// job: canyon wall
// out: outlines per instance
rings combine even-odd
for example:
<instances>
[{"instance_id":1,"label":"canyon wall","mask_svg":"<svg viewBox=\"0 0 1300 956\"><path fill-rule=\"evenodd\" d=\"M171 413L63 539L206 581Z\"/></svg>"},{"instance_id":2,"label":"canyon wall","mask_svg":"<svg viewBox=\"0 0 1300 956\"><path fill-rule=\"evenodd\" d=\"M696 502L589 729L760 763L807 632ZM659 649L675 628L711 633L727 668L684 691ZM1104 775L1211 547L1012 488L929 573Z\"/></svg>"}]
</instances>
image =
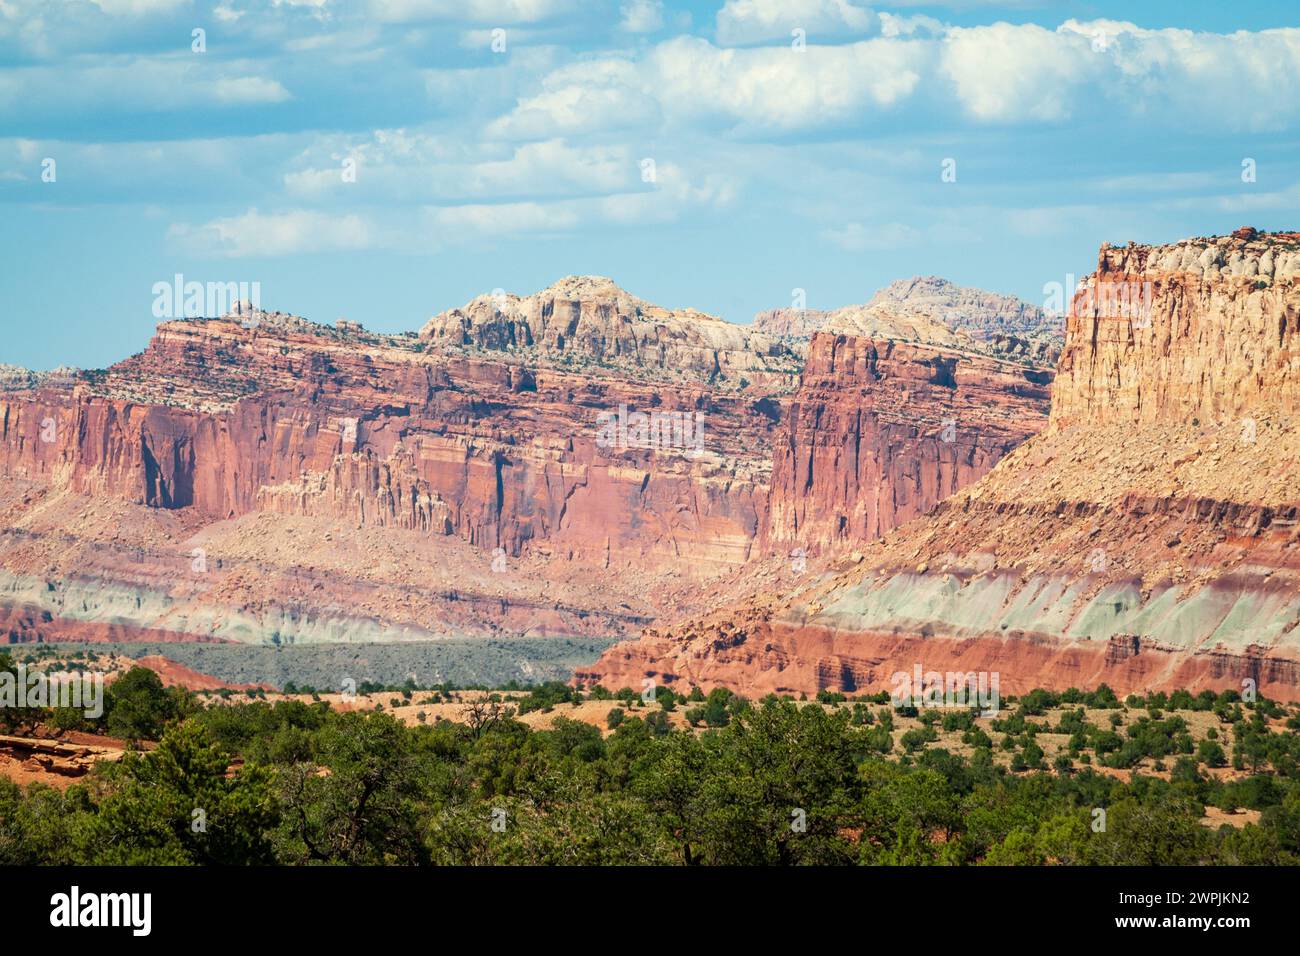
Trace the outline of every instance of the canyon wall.
<instances>
[{"instance_id":1,"label":"canyon wall","mask_svg":"<svg viewBox=\"0 0 1300 956\"><path fill-rule=\"evenodd\" d=\"M888 690L894 671L995 671L1005 692L1109 683L1120 693L1179 687L1248 690L1300 700L1300 498L1293 481L1300 468L1296 362L1290 356L1300 298L1296 235L1243 232L1160 247L1102 248L1096 273L1075 298L1052 402L1051 425L1004 457L986 476L842 563L839 571L791 592L761 596L672 627L650 626L639 641L615 645L581 678L634 687L646 676L677 685L726 686L747 693ZM1116 306L1113 292L1097 292L1099 282L1137 280L1142 310Z\"/></svg>"},{"instance_id":2,"label":"canyon wall","mask_svg":"<svg viewBox=\"0 0 1300 956\"><path fill-rule=\"evenodd\" d=\"M249 330L232 321L164 323L146 353L111 369L102 381L0 396L0 468L8 477L49 479L84 494L111 495L149 507L186 508L215 519L233 518L257 510L331 517L461 536L474 545L516 554L529 541L547 541L556 549L634 559L661 549L693 562L736 564L745 561L766 495L767 448L780 408L763 397L716 394L702 384L682 384L666 403L659 388L626 380L366 346L311 334ZM600 447L599 415L623 408L699 417L698 448Z\"/></svg>"},{"instance_id":3,"label":"canyon wall","mask_svg":"<svg viewBox=\"0 0 1300 956\"><path fill-rule=\"evenodd\" d=\"M774 448L770 498L764 524L764 541L771 545L801 549L810 554L858 546L933 508L940 500L977 480L1008 452L1046 424L1052 374L1048 370L1002 362L985 356L820 332L811 341L802 379Z\"/></svg>"},{"instance_id":4,"label":"canyon wall","mask_svg":"<svg viewBox=\"0 0 1300 956\"><path fill-rule=\"evenodd\" d=\"M651 620L691 613L780 579L797 547L817 563L872 539L974 480L1044 422L1050 372L972 352L840 335L817 335L801 379L802 349L692 310L668 310L640 300L600 277L570 277L532 296L489 295L432 318L418 334L377 335L346 321L330 327L241 304L223 319L164 321L145 350L103 371L45 376L9 373L0 384L0 620L12 640L88 639L401 640L460 633L625 634ZM907 327L946 341L952 333L918 314Z\"/></svg>"},{"instance_id":5,"label":"canyon wall","mask_svg":"<svg viewBox=\"0 0 1300 956\"><path fill-rule=\"evenodd\" d=\"M445 634L526 633L621 634L670 608L686 606L705 583L748 562L766 503L772 438L798 371L788 351L704 318L690 331L690 317L643 305L636 329L666 323L681 333L670 347L618 351L618 303L568 302L551 290L547 314L607 318L615 362L553 342L529 352L434 345L432 337L374 335L350 323L331 329L285 314L241 311L221 319L164 322L145 351L101 372L81 373L53 383L31 376L10 376L0 398L0 510L6 542L0 570L11 640L66 636L310 640L411 639ZM202 552L205 570L194 578L192 551ZM638 375L620 366L622 361L647 363ZM578 339L591 342L596 331L579 327Z\"/></svg>"}]
</instances>

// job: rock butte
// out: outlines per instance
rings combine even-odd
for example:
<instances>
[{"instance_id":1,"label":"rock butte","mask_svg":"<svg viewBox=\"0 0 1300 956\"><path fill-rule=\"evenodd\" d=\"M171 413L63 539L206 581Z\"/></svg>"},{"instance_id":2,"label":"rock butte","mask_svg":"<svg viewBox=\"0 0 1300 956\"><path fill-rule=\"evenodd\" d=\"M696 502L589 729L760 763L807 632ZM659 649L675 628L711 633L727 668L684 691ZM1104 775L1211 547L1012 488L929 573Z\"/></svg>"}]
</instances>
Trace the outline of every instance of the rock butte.
<instances>
[{"instance_id":1,"label":"rock butte","mask_svg":"<svg viewBox=\"0 0 1300 956\"><path fill-rule=\"evenodd\" d=\"M696 312L655 307L600 277L569 277L532 296L488 295L432 318L418 334L376 335L342 319L334 328L241 304L223 318L163 322L145 351L102 371L34 377L11 369L0 397L0 619L10 640L399 641L451 635L629 635L653 621L695 614L761 588L777 590L804 579L787 554L801 547L814 568L916 515L985 473L1001 456L1046 423L1049 369L964 334L914 308L907 319L917 342L826 334L797 343ZM624 410L699 416L703 449L626 447L601 440L600 415Z\"/></svg>"},{"instance_id":2,"label":"rock butte","mask_svg":"<svg viewBox=\"0 0 1300 956\"><path fill-rule=\"evenodd\" d=\"M882 690L896 671L997 671L1003 692L1107 683L1120 692L1179 688L1243 688L1245 680L1277 699L1300 699L1300 498L1293 480L1300 471L1300 435L1295 422L1300 381L1300 233L1263 235L1245 228L1228 237L1193 239L1166 246L1102 247L1097 271L1074 298L1053 391L1050 425L928 513L894 529L834 573L814 578L798 592L758 596L671 627L650 627L638 641L615 645L583 678L636 686L646 676L677 685L726 686L749 693Z\"/></svg>"}]
</instances>

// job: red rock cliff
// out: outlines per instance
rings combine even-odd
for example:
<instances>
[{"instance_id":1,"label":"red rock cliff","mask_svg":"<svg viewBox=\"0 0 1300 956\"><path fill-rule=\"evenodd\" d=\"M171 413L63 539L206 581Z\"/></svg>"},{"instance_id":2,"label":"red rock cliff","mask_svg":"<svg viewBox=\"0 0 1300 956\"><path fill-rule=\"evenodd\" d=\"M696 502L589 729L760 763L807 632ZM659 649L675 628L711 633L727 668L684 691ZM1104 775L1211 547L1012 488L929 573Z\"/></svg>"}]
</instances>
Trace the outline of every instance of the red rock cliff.
<instances>
[{"instance_id":1,"label":"red rock cliff","mask_svg":"<svg viewBox=\"0 0 1300 956\"><path fill-rule=\"evenodd\" d=\"M504 631L617 634L652 617L700 609L740 581L758 581L755 557L801 546L814 555L869 540L975 479L1041 422L1048 375L972 353L842 336L819 335L789 423L785 409L799 360L783 343L699 313L655 307L596 277L571 277L531 297L487 296L431 319L420 335L378 336L349 323L328 329L294 316L244 310L223 319L165 322L142 354L63 386L20 375L0 397L0 509L8 549L0 562L0 596L14 639L141 634L182 638L353 640ZM188 571L196 549L205 571Z\"/></svg>"},{"instance_id":2,"label":"red rock cliff","mask_svg":"<svg viewBox=\"0 0 1300 956\"><path fill-rule=\"evenodd\" d=\"M635 686L647 675L669 682L727 686L745 692L882 691L899 670L998 672L1004 692L1110 683L1118 692L1175 688L1254 689L1276 698L1300 700L1300 499L1293 482L1300 469L1300 366L1293 357L1300 304L1300 236L1243 231L1231 237L1196 239L1169 246L1102 248L1097 273L1075 299L1053 397L1051 425L1006 456L981 480L941 502L932 513L898 527L840 573L793 594L768 594L674 627L650 627L639 641L616 645L585 676L615 686Z\"/></svg>"},{"instance_id":3,"label":"red rock cliff","mask_svg":"<svg viewBox=\"0 0 1300 956\"><path fill-rule=\"evenodd\" d=\"M985 356L867 338L819 333L812 340L801 382L774 448L771 493L764 531L765 542L779 547L802 547L810 554L862 544L931 509L937 502L986 474L1000 458L1046 424L1051 378L1050 371L1005 363Z\"/></svg>"},{"instance_id":4,"label":"red rock cliff","mask_svg":"<svg viewBox=\"0 0 1300 956\"><path fill-rule=\"evenodd\" d=\"M328 329L291 316L260 313L253 318L164 322L146 351L103 372L82 374L70 387L51 387L25 380L0 395L0 500L10 544L0 562L0 604L7 589L13 636L143 631L259 639L271 632L317 640L337 631L349 635L531 630L608 634L688 601L683 591L747 562L766 501L771 437L781 417L780 388L758 386L731 368L793 385L793 374L767 365L770 355L744 357L748 339L713 341L715 319L688 335L689 317L677 319L691 353L710 356L700 368L648 363L640 377L590 358L578 365L550 351L524 358L494 350L435 348L413 336L378 336L353 328ZM349 569L365 569L367 581L350 585L311 566L313 558L337 548L347 528L372 529ZM88 540L101 537L129 546L112 527L125 516L112 502L139 509L129 547L145 566L126 574L136 558L84 560ZM97 602L45 599L45 577L89 578L88 587L129 590ZM208 552L205 590L175 594L193 548ZM392 596L397 581L416 583L431 572L425 539L437 541L438 588ZM366 626L314 624L321 614L364 617ZM283 561L258 571L264 555L283 551ZM281 548L305 533L308 550ZM223 588L209 587L219 565Z\"/></svg>"}]
</instances>

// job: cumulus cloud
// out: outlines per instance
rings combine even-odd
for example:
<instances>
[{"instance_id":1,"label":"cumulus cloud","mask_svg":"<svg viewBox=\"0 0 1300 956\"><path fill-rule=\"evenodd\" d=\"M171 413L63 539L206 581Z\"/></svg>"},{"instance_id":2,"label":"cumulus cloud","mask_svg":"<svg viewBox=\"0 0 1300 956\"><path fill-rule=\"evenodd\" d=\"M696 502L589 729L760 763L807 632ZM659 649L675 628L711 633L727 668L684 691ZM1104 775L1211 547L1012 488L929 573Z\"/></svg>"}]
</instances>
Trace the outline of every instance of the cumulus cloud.
<instances>
[{"instance_id":1,"label":"cumulus cloud","mask_svg":"<svg viewBox=\"0 0 1300 956\"><path fill-rule=\"evenodd\" d=\"M581 62L563 67L545 76L539 93L521 99L511 112L489 124L486 131L492 138L539 138L596 131L601 132L657 125L660 114L658 100L639 74L636 64L626 60L604 59Z\"/></svg>"},{"instance_id":2,"label":"cumulus cloud","mask_svg":"<svg viewBox=\"0 0 1300 956\"><path fill-rule=\"evenodd\" d=\"M972 239L959 216L943 231L933 222L977 200L1005 213L979 226L1015 235L1060 235L1059 218L1014 210L1038 183L1007 182L1007 169L1049 159L1048 137L1021 136L1025 128L1122 143L1292 129L1300 119L1300 29L1215 34L1104 20L949 26L929 17L870 12L861 0L728 0L717 13L716 40L694 35L644 39L675 20L659 0L609 0L601 21L575 0L469 0L381 0L354 5L318 0L273 5L220 0L230 35L249 40L194 57L183 49L160 54L125 0L112 17L85 2L75 9L102 37L78 55L43 63L15 38L37 21L27 0L0 0L0 53L17 53L15 65L0 69L0 105L60 163L59 191L46 190L41 200L224 201L243 214L172 226L172 240L219 255L253 255L450 241L450 235L494 239L671 222L733 208L752 220L802 221L814 241L853 251ZM162 113L170 140L138 144L71 142L100 117L123 118L114 130L149 130ZM1223 177L1225 198L1238 177L1234 159L1220 170L1188 165L1176 188L1135 189L1150 204L1211 187L1205 177ZM1122 182L1098 174L1069 184L1112 212L1123 204ZM962 180L930 210L918 183L937 184L940 160L961 156ZM500 25L510 27L508 57L456 46L462 37ZM1260 180L1259 189L1234 200L1240 208L1274 208L1292 196L1282 182ZM29 159L5 185L6 196L35 191ZM999 154L1011 140L1038 152L1014 162ZM796 18L809 35L806 49L791 49L789 32ZM144 39L124 52L104 39L113 31ZM1151 168L1149 163L1107 167L1112 177ZM359 110L348 92L378 84ZM341 163L356 161L357 183L344 182ZM653 157L657 176L643 181L640 163ZM256 142L273 129L276 143Z\"/></svg>"},{"instance_id":3,"label":"cumulus cloud","mask_svg":"<svg viewBox=\"0 0 1300 956\"><path fill-rule=\"evenodd\" d=\"M1285 29L1217 34L1177 29L1146 30L1126 21L1068 21L1053 30L1031 24L952 28L945 37L942 70L967 114L976 120L1004 123L1057 122L1081 117L1087 109L1097 116L1120 117L1172 127L1216 128L1224 131L1286 128L1300 117L1300 30ZM1213 108L1227 97L1233 102L1230 109Z\"/></svg>"},{"instance_id":4,"label":"cumulus cloud","mask_svg":"<svg viewBox=\"0 0 1300 956\"><path fill-rule=\"evenodd\" d=\"M848 0L728 0L716 16L717 40L724 45L748 44L774 40L790 41L793 29L804 29L809 42L847 36L864 36L876 33L880 26L880 18L871 10Z\"/></svg>"},{"instance_id":5,"label":"cumulus cloud","mask_svg":"<svg viewBox=\"0 0 1300 956\"><path fill-rule=\"evenodd\" d=\"M939 20L923 15L905 16L880 12L880 32L882 36L891 38L917 36L940 37L947 31L948 27Z\"/></svg>"},{"instance_id":6,"label":"cumulus cloud","mask_svg":"<svg viewBox=\"0 0 1300 956\"><path fill-rule=\"evenodd\" d=\"M763 130L786 131L840 125L894 109L914 92L934 52L924 45L876 39L799 53L786 48L718 49L702 39L682 37L658 46L648 60L665 109L682 118L723 116L747 131Z\"/></svg>"},{"instance_id":7,"label":"cumulus cloud","mask_svg":"<svg viewBox=\"0 0 1300 956\"><path fill-rule=\"evenodd\" d=\"M1103 73L1107 63L1091 50L1090 39L1080 34L1053 31L1037 26L1000 23L989 26L952 29L947 36L941 70L952 82L956 96L971 116L984 121L1055 121L1068 118L1085 83Z\"/></svg>"},{"instance_id":8,"label":"cumulus cloud","mask_svg":"<svg viewBox=\"0 0 1300 956\"><path fill-rule=\"evenodd\" d=\"M801 52L785 44L728 48L694 36L676 37L639 52L568 63L544 76L538 89L485 127L490 137L533 138L690 123L717 129L720 124L750 138L865 124L910 105L923 123L959 121L980 124L1057 124L1067 121L1139 121L1178 128L1190 125L1228 130L1282 128L1300 119L1300 29L1219 35L1167 29L1148 31L1120 21L1069 21L1057 28L1003 23L973 27L946 27L925 17L888 17L881 36L833 45L810 44ZM765 23L763 0L733 0L733 10L753 15L744 22ZM1206 109L1227 94L1235 98L1233 110Z\"/></svg>"},{"instance_id":9,"label":"cumulus cloud","mask_svg":"<svg viewBox=\"0 0 1300 956\"><path fill-rule=\"evenodd\" d=\"M679 37L654 46L639 60L608 58L564 66L543 79L541 93L521 99L515 109L486 127L495 136L538 137L657 124L662 117L674 122L717 121L745 132L795 131L845 123L894 109L912 93L936 51L926 45L877 39L799 53L786 47L720 48L698 37Z\"/></svg>"},{"instance_id":10,"label":"cumulus cloud","mask_svg":"<svg viewBox=\"0 0 1300 956\"><path fill-rule=\"evenodd\" d=\"M168 229L167 238L193 254L237 258L255 256L278 256L305 253L364 249L372 243L373 231L367 222L355 214L333 216L311 210L293 210L277 213L262 213L254 207L242 215L214 219L199 225L175 223Z\"/></svg>"},{"instance_id":11,"label":"cumulus cloud","mask_svg":"<svg viewBox=\"0 0 1300 956\"><path fill-rule=\"evenodd\" d=\"M1069 20L1058 29L1062 37L1085 35L1102 56L1113 62L1119 82L1100 86L1117 103L1124 103L1136 117L1159 122L1175 121L1202 129L1275 130L1291 127L1300 115L1300 29L1292 28L1217 34L1178 29L1145 30L1127 22L1106 21L1081 22Z\"/></svg>"}]
</instances>

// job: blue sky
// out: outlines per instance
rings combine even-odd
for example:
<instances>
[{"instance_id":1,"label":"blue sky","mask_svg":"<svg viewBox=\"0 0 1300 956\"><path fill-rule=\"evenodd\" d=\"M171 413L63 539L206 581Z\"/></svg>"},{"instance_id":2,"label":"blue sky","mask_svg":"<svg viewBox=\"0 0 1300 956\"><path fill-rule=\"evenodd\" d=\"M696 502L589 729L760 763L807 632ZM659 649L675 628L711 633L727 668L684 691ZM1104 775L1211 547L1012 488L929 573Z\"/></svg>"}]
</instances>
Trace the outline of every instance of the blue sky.
<instances>
[{"instance_id":1,"label":"blue sky","mask_svg":"<svg viewBox=\"0 0 1300 956\"><path fill-rule=\"evenodd\" d=\"M260 282L262 304L326 322L345 317L385 332L417 328L430 315L496 288L527 294L569 273L608 274L633 293L668 306L694 306L742 323L804 288L810 309L861 302L893 278L929 273L1042 302L1044 286L1091 270L1101 241L1162 242L1239 227L1300 228L1300 14L1295 3L861 3L848 0L367 0L0 0L0 363L103 366L144 348L155 324L152 286L181 272L187 280ZM54 182L43 181L44 160L54 159ZM1255 181L1243 180L1243 161L1254 160Z\"/></svg>"}]
</instances>

